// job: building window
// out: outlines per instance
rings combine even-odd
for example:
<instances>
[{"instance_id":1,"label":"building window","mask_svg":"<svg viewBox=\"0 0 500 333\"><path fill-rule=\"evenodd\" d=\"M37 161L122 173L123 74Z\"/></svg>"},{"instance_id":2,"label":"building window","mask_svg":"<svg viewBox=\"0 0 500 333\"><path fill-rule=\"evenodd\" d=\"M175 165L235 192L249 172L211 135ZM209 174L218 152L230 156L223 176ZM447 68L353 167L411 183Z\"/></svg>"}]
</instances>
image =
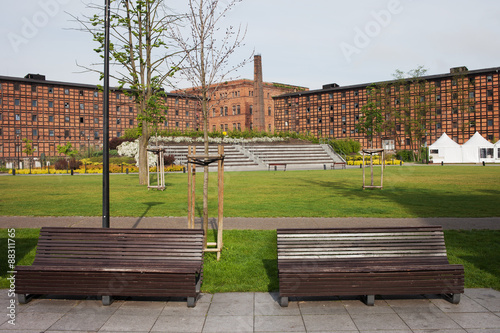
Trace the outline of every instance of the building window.
<instances>
[{"instance_id":1,"label":"building window","mask_svg":"<svg viewBox=\"0 0 500 333\"><path fill-rule=\"evenodd\" d=\"M440 101L441 99L441 95L436 95L436 101Z\"/></svg>"},{"instance_id":2,"label":"building window","mask_svg":"<svg viewBox=\"0 0 500 333\"><path fill-rule=\"evenodd\" d=\"M98 118L94 118L94 123L97 124L99 123L99 119Z\"/></svg>"},{"instance_id":3,"label":"building window","mask_svg":"<svg viewBox=\"0 0 500 333\"><path fill-rule=\"evenodd\" d=\"M237 128L240 132L241 128L241 123L238 123L237 126Z\"/></svg>"},{"instance_id":4,"label":"building window","mask_svg":"<svg viewBox=\"0 0 500 333\"><path fill-rule=\"evenodd\" d=\"M310 124L310 120L308 117L306 120L306 124Z\"/></svg>"},{"instance_id":5,"label":"building window","mask_svg":"<svg viewBox=\"0 0 500 333\"><path fill-rule=\"evenodd\" d=\"M32 107L37 107L37 100L32 100Z\"/></svg>"},{"instance_id":6,"label":"building window","mask_svg":"<svg viewBox=\"0 0 500 333\"><path fill-rule=\"evenodd\" d=\"M175 125L175 127L179 127L179 122L176 122Z\"/></svg>"},{"instance_id":7,"label":"building window","mask_svg":"<svg viewBox=\"0 0 500 333\"><path fill-rule=\"evenodd\" d=\"M475 93L472 91L470 92L469 93L469 98L474 98L475 97Z\"/></svg>"},{"instance_id":8,"label":"building window","mask_svg":"<svg viewBox=\"0 0 500 333\"><path fill-rule=\"evenodd\" d=\"M98 97L98 91L94 91L93 94L94 97Z\"/></svg>"},{"instance_id":9,"label":"building window","mask_svg":"<svg viewBox=\"0 0 500 333\"><path fill-rule=\"evenodd\" d=\"M120 112L120 106L116 106L116 112Z\"/></svg>"},{"instance_id":10,"label":"building window","mask_svg":"<svg viewBox=\"0 0 500 333\"><path fill-rule=\"evenodd\" d=\"M493 105L492 104L488 104L487 107L487 111L493 111Z\"/></svg>"},{"instance_id":11,"label":"building window","mask_svg":"<svg viewBox=\"0 0 500 333\"><path fill-rule=\"evenodd\" d=\"M272 110L270 106L268 108L268 116L271 116L272 114Z\"/></svg>"},{"instance_id":12,"label":"building window","mask_svg":"<svg viewBox=\"0 0 500 333\"><path fill-rule=\"evenodd\" d=\"M64 133L64 137L66 138L70 137L70 131L69 130L65 130Z\"/></svg>"},{"instance_id":13,"label":"building window","mask_svg":"<svg viewBox=\"0 0 500 333\"><path fill-rule=\"evenodd\" d=\"M359 107L359 103L354 103L354 107L357 108Z\"/></svg>"},{"instance_id":14,"label":"building window","mask_svg":"<svg viewBox=\"0 0 500 333\"><path fill-rule=\"evenodd\" d=\"M189 122L186 122L186 128L189 128Z\"/></svg>"},{"instance_id":15,"label":"building window","mask_svg":"<svg viewBox=\"0 0 500 333\"><path fill-rule=\"evenodd\" d=\"M3 134L3 131L1 127L0 129L0 136L4 135Z\"/></svg>"},{"instance_id":16,"label":"building window","mask_svg":"<svg viewBox=\"0 0 500 333\"><path fill-rule=\"evenodd\" d=\"M94 110L98 110L98 104L93 104L93 108Z\"/></svg>"},{"instance_id":17,"label":"building window","mask_svg":"<svg viewBox=\"0 0 500 333\"><path fill-rule=\"evenodd\" d=\"M98 131L94 131L94 139L99 139L99 132Z\"/></svg>"},{"instance_id":18,"label":"building window","mask_svg":"<svg viewBox=\"0 0 500 333\"><path fill-rule=\"evenodd\" d=\"M52 94L54 90L53 87L49 87L48 89L48 93Z\"/></svg>"},{"instance_id":19,"label":"building window","mask_svg":"<svg viewBox=\"0 0 500 333\"><path fill-rule=\"evenodd\" d=\"M186 117L189 117L189 111L186 111L185 113Z\"/></svg>"},{"instance_id":20,"label":"building window","mask_svg":"<svg viewBox=\"0 0 500 333\"><path fill-rule=\"evenodd\" d=\"M493 120L492 119L488 119L487 122L487 126L493 126Z\"/></svg>"},{"instance_id":21,"label":"building window","mask_svg":"<svg viewBox=\"0 0 500 333\"><path fill-rule=\"evenodd\" d=\"M37 115L32 115L32 122L36 122L37 120Z\"/></svg>"},{"instance_id":22,"label":"building window","mask_svg":"<svg viewBox=\"0 0 500 333\"><path fill-rule=\"evenodd\" d=\"M253 113L253 105L250 105L249 108L250 115L254 114Z\"/></svg>"},{"instance_id":23,"label":"building window","mask_svg":"<svg viewBox=\"0 0 500 333\"><path fill-rule=\"evenodd\" d=\"M53 115L49 115L49 122L54 122L54 116Z\"/></svg>"},{"instance_id":24,"label":"building window","mask_svg":"<svg viewBox=\"0 0 500 333\"><path fill-rule=\"evenodd\" d=\"M224 108L224 115L227 116L228 116L228 108L226 105Z\"/></svg>"},{"instance_id":25,"label":"building window","mask_svg":"<svg viewBox=\"0 0 500 333\"><path fill-rule=\"evenodd\" d=\"M121 132L117 132L116 136L119 138L120 136L121 138Z\"/></svg>"},{"instance_id":26,"label":"building window","mask_svg":"<svg viewBox=\"0 0 500 333\"><path fill-rule=\"evenodd\" d=\"M14 99L14 104L15 106L19 106L20 104L20 99Z\"/></svg>"},{"instance_id":27,"label":"building window","mask_svg":"<svg viewBox=\"0 0 500 333\"><path fill-rule=\"evenodd\" d=\"M54 137L54 130L49 130L49 136Z\"/></svg>"},{"instance_id":28,"label":"building window","mask_svg":"<svg viewBox=\"0 0 500 333\"><path fill-rule=\"evenodd\" d=\"M121 124L121 119L117 119L116 122L117 125Z\"/></svg>"},{"instance_id":29,"label":"building window","mask_svg":"<svg viewBox=\"0 0 500 333\"><path fill-rule=\"evenodd\" d=\"M453 107L452 110L453 115L454 114L458 114L458 107Z\"/></svg>"},{"instance_id":30,"label":"building window","mask_svg":"<svg viewBox=\"0 0 500 333\"><path fill-rule=\"evenodd\" d=\"M487 75L487 82L492 82L493 80L493 79L492 75Z\"/></svg>"},{"instance_id":31,"label":"building window","mask_svg":"<svg viewBox=\"0 0 500 333\"><path fill-rule=\"evenodd\" d=\"M51 108L55 107L54 106L54 102L53 101L49 101L48 103L48 107Z\"/></svg>"},{"instance_id":32,"label":"building window","mask_svg":"<svg viewBox=\"0 0 500 333\"><path fill-rule=\"evenodd\" d=\"M133 113L133 107L129 107L129 113ZM165 109L165 111L166 111L166 110Z\"/></svg>"},{"instance_id":33,"label":"building window","mask_svg":"<svg viewBox=\"0 0 500 333\"><path fill-rule=\"evenodd\" d=\"M493 95L493 90L487 90L487 97L492 97Z\"/></svg>"},{"instance_id":34,"label":"building window","mask_svg":"<svg viewBox=\"0 0 500 333\"><path fill-rule=\"evenodd\" d=\"M134 120L133 119L129 119L129 125L132 126L134 125ZM166 126L168 126L168 122L166 120L165 125Z\"/></svg>"},{"instance_id":35,"label":"building window","mask_svg":"<svg viewBox=\"0 0 500 333\"><path fill-rule=\"evenodd\" d=\"M84 105L85 104L81 103L79 105L80 110L84 110Z\"/></svg>"},{"instance_id":36,"label":"building window","mask_svg":"<svg viewBox=\"0 0 500 333\"><path fill-rule=\"evenodd\" d=\"M70 103L69 102L65 102L64 104L64 108L69 109L70 105Z\"/></svg>"},{"instance_id":37,"label":"building window","mask_svg":"<svg viewBox=\"0 0 500 333\"><path fill-rule=\"evenodd\" d=\"M64 90L64 94L67 95L69 95L69 89L65 88Z\"/></svg>"},{"instance_id":38,"label":"building window","mask_svg":"<svg viewBox=\"0 0 500 333\"><path fill-rule=\"evenodd\" d=\"M322 119L320 118L318 118L318 123L321 124L322 123Z\"/></svg>"},{"instance_id":39,"label":"building window","mask_svg":"<svg viewBox=\"0 0 500 333\"><path fill-rule=\"evenodd\" d=\"M64 118L65 122L70 122L70 117L69 116L65 116Z\"/></svg>"},{"instance_id":40,"label":"building window","mask_svg":"<svg viewBox=\"0 0 500 333\"><path fill-rule=\"evenodd\" d=\"M341 109L346 109L346 104L342 104L341 107Z\"/></svg>"},{"instance_id":41,"label":"building window","mask_svg":"<svg viewBox=\"0 0 500 333\"><path fill-rule=\"evenodd\" d=\"M359 95L359 91L357 90L354 91L354 96L358 96Z\"/></svg>"},{"instance_id":42,"label":"building window","mask_svg":"<svg viewBox=\"0 0 500 333\"><path fill-rule=\"evenodd\" d=\"M20 121L21 119L20 114L15 114L15 119L16 121Z\"/></svg>"},{"instance_id":43,"label":"building window","mask_svg":"<svg viewBox=\"0 0 500 333\"><path fill-rule=\"evenodd\" d=\"M436 115L441 115L442 111L441 108L437 108L436 111Z\"/></svg>"},{"instance_id":44,"label":"building window","mask_svg":"<svg viewBox=\"0 0 500 333\"><path fill-rule=\"evenodd\" d=\"M20 84L18 83L14 83L14 90L18 91L19 89L20 91Z\"/></svg>"},{"instance_id":45,"label":"building window","mask_svg":"<svg viewBox=\"0 0 500 333\"><path fill-rule=\"evenodd\" d=\"M116 93L116 99L119 100L120 98L120 93Z\"/></svg>"},{"instance_id":46,"label":"building window","mask_svg":"<svg viewBox=\"0 0 500 333\"><path fill-rule=\"evenodd\" d=\"M436 129L441 129L441 123L437 122L439 123L436 123Z\"/></svg>"},{"instance_id":47,"label":"building window","mask_svg":"<svg viewBox=\"0 0 500 333\"><path fill-rule=\"evenodd\" d=\"M39 136L38 135L38 130L37 129L33 129L32 131L32 135L35 137Z\"/></svg>"},{"instance_id":48,"label":"building window","mask_svg":"<svg viewBox=\"0 0 500 333\"><path fill-rule=\"evenodd\" d=\"M80 123L84 123L84 118L82 117L80 117L79 120Z\"/></svg>"}]
</instances>

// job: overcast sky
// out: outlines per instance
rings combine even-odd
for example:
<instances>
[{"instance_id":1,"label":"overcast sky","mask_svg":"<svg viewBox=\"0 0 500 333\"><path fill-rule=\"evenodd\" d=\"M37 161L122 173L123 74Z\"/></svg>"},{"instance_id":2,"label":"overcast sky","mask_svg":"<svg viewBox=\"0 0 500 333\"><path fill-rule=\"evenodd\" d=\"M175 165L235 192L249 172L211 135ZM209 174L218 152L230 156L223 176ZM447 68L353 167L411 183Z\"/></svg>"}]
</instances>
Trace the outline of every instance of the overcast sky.
<instances>
[{"instance_id":1,"label":"overcast sky","mask_svg":"<svg viewBox=\"0 0 500 333\"><path fill-rule=\"evenodd\" d=\"M361 0L355 1L323 0L294 1L286 0L245 0L231 11L225 23L236 25L240 23L248 29L244 45L234 56L234 63L254 52L262 55L264 81L286 83L317 89L328 83L337 83L342 86L391 79L396 69L408 71L422 65L427 68L429 75L447 73L450 67L467 66L470 70L500 66L500 0L470 0ZM87 65L99 60L93 50L97 46L86 33L69 29L76 27L67 12L78 15L85 11L83 4L77 0L23 0L19 1L4 1L0 15L1 65L0 75L22 77L28 73L43 73L48 80L97 84L99 77L94 74L80 74L76 63ZM237 73L240 78L253 79L253 64L249 63ZM166 0L170 7L176 8L187 0Z\"/></svg>"}]
</instances>

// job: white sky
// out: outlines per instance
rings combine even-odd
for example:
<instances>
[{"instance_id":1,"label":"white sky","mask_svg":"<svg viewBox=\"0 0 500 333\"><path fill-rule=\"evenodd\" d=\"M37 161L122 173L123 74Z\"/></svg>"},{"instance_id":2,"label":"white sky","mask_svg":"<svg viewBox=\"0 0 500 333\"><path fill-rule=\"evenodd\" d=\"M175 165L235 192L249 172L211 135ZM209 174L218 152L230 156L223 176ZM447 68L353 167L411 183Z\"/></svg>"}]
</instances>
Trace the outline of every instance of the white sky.
<instances>
[{"instance_id":1,"label":"white sky","mask_svg":"<svg viewBox=\"0 0 500 333\"><path fill-rule=\"evenodd\" d=\"M244 46L234 55L233 60L237 62L254 51L262 56L264 81L286 83L318 89L324 84L335 82L342 86L391 79L396 69L408 71L422 65L428 69L428 75L448 73L450 67L467 66L470 70L500 66L500 0L359 0L355 1L325 0L292 1L288 0L244 0L227 16L227 24L241 24L248 27ZM87 65L99 60L93 50L97 45L91 41L90 35L71 29L76 27L67 12L80 16L85 7L79 0L23 0L19 1L4 1L0 15L0 60L1 66L0 75L22 77L28 73L46 74L47 80L99 84L97 74L80 74L76 62ZM253 64L249 63L236 74L241 78L253 79ZM187 0L166 0L167 4L173 8Z\"/></svg>"}]
</instances>

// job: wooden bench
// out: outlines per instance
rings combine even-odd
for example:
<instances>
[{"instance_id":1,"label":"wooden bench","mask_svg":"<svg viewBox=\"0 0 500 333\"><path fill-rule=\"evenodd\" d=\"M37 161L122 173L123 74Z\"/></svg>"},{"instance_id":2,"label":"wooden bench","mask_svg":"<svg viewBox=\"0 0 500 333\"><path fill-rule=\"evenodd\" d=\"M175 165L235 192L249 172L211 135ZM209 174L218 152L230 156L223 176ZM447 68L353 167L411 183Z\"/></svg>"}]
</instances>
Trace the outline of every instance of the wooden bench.
<instances>
[{"instance_id":1,"label":"wooden bench","mask_svg":"<svg viewBox=\"0 0 500 333\"><path fill-rule=\"evenodd\" d=\"M203 274L203 230L183 229L139 229L65 228L43 227L40 233L36 255L32 266L16 266L16 287L19 303L29 302L28 294L41 294L101 296L104 305L111 305L113 296L187 297L187 305L193 308L200 290Z\"/></svg>"},{"instance_id":2,"label":"wooden bench","mask_svg":"<svg viewBox=\"0 0 500 333\"><path fill-rule=\"evenodd\" d=\"M287 164L285 163L269 163L268 166L268 171L270 171L272 166L274 166L274 171L277 171L277 167L280 166L284 167L283 168L283 171L286 171Z\"/></svg>"},{"instance_id":3,"label":"wooden bench","mask_svg":"<svg viewBox=\"0 0 500 333\"><path fill-rule=\"evenodd\" d=\"M442 227L436 226L425 227L309 229L278 229L277 234L279 282L280 290L280 304L287 307L289 297L320 296L337 296L362 295L367 305L373 305L375 295L445 294L453 304L459 304L460 295L464 290L464 270L462 265L450 265L447 259Z\"/></svg>"}]
</instances>

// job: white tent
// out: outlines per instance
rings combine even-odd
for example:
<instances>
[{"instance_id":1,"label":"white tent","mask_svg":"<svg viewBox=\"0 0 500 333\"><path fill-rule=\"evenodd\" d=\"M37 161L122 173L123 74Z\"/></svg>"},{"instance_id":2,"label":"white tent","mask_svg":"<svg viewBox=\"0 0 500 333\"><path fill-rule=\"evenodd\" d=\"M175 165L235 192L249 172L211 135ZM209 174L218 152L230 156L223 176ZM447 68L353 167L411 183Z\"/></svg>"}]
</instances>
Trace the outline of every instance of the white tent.
<instances>
[{"instance_id":1,"label":"white tent","mask_svg":"<svg viewBox=\"0 0 500 333\"><path fill-rule=\"evenodd\" d=\"M462 157L461 148L459 144L454 141L444 132L441 137L435 141L432 145L429 146L429 155L432 159L433 163L462 163Z\"/></svg>"},{"instance_id":2,"label":"white tent","mask_svg":"<svg viewBox=\"0 0 500 333\"><path fill-rule=\"evenodd\" d=\"M462 155L463 163L471 163L490 162L494 162L494 144L488 141L477 132L466 142L462 146Z\"/></svg>"},{"instance_id":3,"label":"white tent","mask_svg":"<svg viewBox=\"0 0 500 333\"><path fill-rule=\"evenodd\" d=\"M500 140L495 143L494 148L495 163L500 163Z\"/></svg>"}]
</instances>

